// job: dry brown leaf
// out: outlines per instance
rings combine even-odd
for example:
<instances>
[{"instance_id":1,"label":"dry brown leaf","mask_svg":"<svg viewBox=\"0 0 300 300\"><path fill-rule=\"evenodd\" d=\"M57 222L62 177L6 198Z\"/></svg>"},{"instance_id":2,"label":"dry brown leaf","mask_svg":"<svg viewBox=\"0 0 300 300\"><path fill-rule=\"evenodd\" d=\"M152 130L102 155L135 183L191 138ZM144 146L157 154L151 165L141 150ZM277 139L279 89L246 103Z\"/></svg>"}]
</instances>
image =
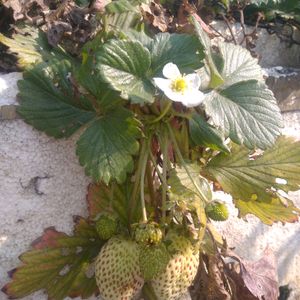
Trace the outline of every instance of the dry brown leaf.
<instances>
[{"instance_id":1,"label":"dry brown leaf","mask_svg":"<svg viewBox=\"0 0 300 300\"><path fill-rule=\"evenodd\" d=\"M203 29L209 36L214 37L214 34L207 24L203 21L201 17L197 14L197 10L189 1L185 0L183 0L181 5L178 11L177 20L178 25L181 30L181 31L188 32L193 32L193 27L190 23L189 21L189 17L192 16L194 17Z\"/></svg>"},{"instance_id":2,"label":"dry brown leaf","mask_svg":"<svg viewBox=\"0 0 300 300\"><path fill-rule=\"evenodd\" d=\"M150 4L142 4L141 7L142 14L145 20L146 21L154 27L158 29L163 32L166 32L171 24L173 19L171 15L163 8L161 4L154 2L156 1L151 1Z\"/></svg>"},{"instance_id":3,"label":"dry brown leaf","mask_svg":"<svg viewBox=\"0 0 300 300\"><path fill-rule=\"evenodd\" d=\"M4 6L13 10L13 16L14 20L18 20L22 19L28 15L31 10L31 9L38 10L37 7L42 11L48 11L49 7L49 3L46 2L52 2L49 0L50 1L38 0L4 0L3 3Z\"/></svg>"},{"instance_id":4,"label":"dry brown leaf","mask_svg":"<svg viewBox=\"0 0 300 300\"><path fill-rule=\"evenodd\" d=\"M228 300L232 299L231 295L225 285L226 280L224 280L223 262L217 256L213 255L202 255L202 258L200 266L199 271L195 280L194 288L191 292L194 300Z\"/></svg>"},{"instance_id":5,"label":"dry brown leaf","mask_svg":"<svg viewBox=\"0 0 300 300\"><path fill-rule=\"evenodd\" d=\"M71 33L72 31L72 26L68 23L59 21L55 21L50 25L48 29L47 34L48 41L51 46L56 47L60 42L63 37L66 33Z\"/></svg>"}]
</instances>

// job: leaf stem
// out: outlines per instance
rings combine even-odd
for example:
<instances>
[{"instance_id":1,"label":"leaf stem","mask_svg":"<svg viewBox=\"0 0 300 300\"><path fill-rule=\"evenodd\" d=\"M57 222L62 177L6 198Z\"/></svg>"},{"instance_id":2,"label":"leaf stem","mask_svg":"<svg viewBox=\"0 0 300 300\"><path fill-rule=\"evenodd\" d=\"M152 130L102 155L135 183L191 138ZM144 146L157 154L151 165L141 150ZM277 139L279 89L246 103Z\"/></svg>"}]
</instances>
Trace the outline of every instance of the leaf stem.
<instances>
[{"instance_id":1,"label":"leaf stem","mask_svg":"<svg viewBox=\"0 0 300 300\"><path fill-rule=\"evenodd\" d=\"M151 200L153 206L156 207L157 201L156 202L155 191L153 182L152 169L151 164L149 159L148 157L146 171L147 183L149 190L149 192ZM151 152L151 150L148 151Z\"/></svg>"},{"instance_id":2,"label":"leaf stem","mask_svg":"<svg viewBox=\"0 0 300 300\"><path fill-rule=\"evenodd\" d=\"M172 112L172 116L179 117L183 118L190 119L192 118L192 114L194 113L182 113L174 111Z\"/></svg>"},{"instance_id":3,"label":"leaf stem","mask_svg":"<svg viewBox=\"0 0 300 300\"><path fill-rule=\"evenodd\" d=\"M146 299L147 300L158 300L156 296L150 283L145 283L143 287L143 295Z\"/></svg>"},{"instance_id":4,"label":"leaf stem","mask_svg":"<svg viewBox=\"0 0 300 300\"><path fill-rule=\"evenodd\" d=\"M133 213L135 209L137 203L135 202L138 200L136 200L141 177L142 168L143 162L143 158L144 160L146 150L147 150L146 146L146 142L144 139L141 144L141 148L139 158L137 169L135 175L135 180L129 206L130 207L129 216L129 220L130 224L133 216Z\"/></svg>"},{"instance_id":5,"label":"leaf stem","mask_svg":"<svg viewBox=\"0 0 300 300\"><path fill-rule=\"evenodd\" d=\"M170 137L174 146L175 151L178 157L188 176L195 187L201 199L205 202L209 202L201 190L198 185L189 171L189 170L180 151L179 147L172 129L169 123L167 123L167 126L169 131Z\"/></svg>"},{"instance_id":6,"label":"leaf stem","mask_svg":"<svg viewBox=\"0 0 300 300\"><path fill-rule=\"evenodd\" d=\"M141 170L140 189L140 198L141 202L142 214L143 222L145 222L146 223L148 219L147 218L147 214L145 202L145 187L144 189L145 183L145 178L146 170L148 159L149 154L148 143L144 143L146 144L146 148L144 156L142 162Z\"/></svg>"},{"instance_id":7,"label":"leaf stem","mask_svg":"<svg viewBox=\"0 0 300 300\"><path fill-rule=\"evenodd\" d=\"M166 221L167 200L167 187L168 189L167 182L167 172L169 159L168 154L168 135L164 128L163 130L161 142L162 151L163 159L163 165L162 184L162 224L165 225Z\"/></svg>"},{"instance_id":8,"label":"leaf stem","mask_svg":"<svg viewBox=\"0 0 300 300\"><path fill-rule=\"evenodd\" d=\"M167 104L160 115L149 123L151 124L156 123L160 121L168 112L171 109L172 105L172 101L168 101Z\"/></svg>"}]
</instances>

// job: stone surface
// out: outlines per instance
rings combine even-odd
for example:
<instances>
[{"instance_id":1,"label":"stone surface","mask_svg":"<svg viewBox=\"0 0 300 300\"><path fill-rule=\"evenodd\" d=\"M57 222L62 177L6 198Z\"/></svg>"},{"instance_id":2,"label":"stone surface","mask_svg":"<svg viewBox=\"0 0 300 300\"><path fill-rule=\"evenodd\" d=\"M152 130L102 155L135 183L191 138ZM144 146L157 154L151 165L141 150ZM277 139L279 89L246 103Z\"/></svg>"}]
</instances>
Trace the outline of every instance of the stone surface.
<instances>
[{"instance_id":1,"label":"stone surface","mask_svg":"<svg viewBox=\"0 0 300 300\"><path fill-rule=\"evenodd\" d=\"M266 68L265 71L269 76L266 81L269 88L273 91L276 98L280 107L283 112L300 110L300 69L288 68L278 67Z\"/></svg>"},{"instance_id":2,"label":"stone surface","mask_svg":"<svg viewBox=\"0 0 300 300\"><path fill-rule=\"evenodd\" d=\"M16 104L17 102L16 96L18 92L17 85L17 81L22 78L22 73L13 72L12 73L4 74L0 75L0 106L5 105Z\"/></svg>"},{"instance_id":3,"label":"stone surface","mask_svg":"<svg viewBox=\"0 0 300 300\"><path fill-rule=\"evenodd\" d=\"M295 44L291 45L288 43L280 41L282 40L275 34L269 34L267 30L260 28L257 29L258 38L255 42L256 47L253 49L259 56L259 62L262 67L285 66L285 67L300 68L300 45ZM218 21L212 23L212 26L220 32L224 36L231 38L231 33L224 21ZM242 28L239 22L231 25L231 29L235 36L238 43L242 41L243 37ZM253 27L249 26L246 26L246 31L249 35L253 30ZM299 31L295 31L297 32L296 40L300 42L300 35Z\"/></svg>"},{"instance_id":4,"label":"stone surface","mask_svg":"<svg viewBox=\"0 0 300 300\"><path fill-rule=\"evenodd\" d=\"M18 118L19 116L17 115L16 108L18 106L11 104L9 105L4 105L0 106L0 120L13 120Z\"/></svg>"}]
</instances>

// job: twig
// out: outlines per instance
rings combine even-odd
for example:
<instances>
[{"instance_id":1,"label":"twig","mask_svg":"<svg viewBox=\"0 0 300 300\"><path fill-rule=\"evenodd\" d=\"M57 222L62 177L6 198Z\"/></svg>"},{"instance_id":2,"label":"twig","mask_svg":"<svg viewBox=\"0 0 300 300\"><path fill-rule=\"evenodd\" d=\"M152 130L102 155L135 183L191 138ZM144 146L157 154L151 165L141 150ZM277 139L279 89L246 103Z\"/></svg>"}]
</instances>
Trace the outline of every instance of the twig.
<instances>
[{"instance_id":1,"label":"twig","mask_svg":"<svg viewBox=\"0 0 300 300\"><path fill-rule=\"evenodd\" d=\"M233 41L236 46L238 44L232 29L230 24L228 20L225 16L225 15L222 14L222 17L226 24L229 30Z\"/></svg>"},{"instance_id":2,"label":"twig","mask_svg":"<svg viewBox=\"0 0 300 300\"><path fill-rule=\"evenodd\" d=\"M244 21L244 14L243 9L241 9L239 10L240 16L240 21L242 29L244 36L247 36L246 29Z\"/></svg>"},{"instance_id":3,"label":"twig","mask_svg":"<svg viewBox=\"0 0 300 300\"><path fill-rule=\"evenodd\" d=\"M228 38L215 28L213 28L215 27L209 24L208 26L214 31L221 37L226 41L228 40Z\"/></svg>"}]
</instances>

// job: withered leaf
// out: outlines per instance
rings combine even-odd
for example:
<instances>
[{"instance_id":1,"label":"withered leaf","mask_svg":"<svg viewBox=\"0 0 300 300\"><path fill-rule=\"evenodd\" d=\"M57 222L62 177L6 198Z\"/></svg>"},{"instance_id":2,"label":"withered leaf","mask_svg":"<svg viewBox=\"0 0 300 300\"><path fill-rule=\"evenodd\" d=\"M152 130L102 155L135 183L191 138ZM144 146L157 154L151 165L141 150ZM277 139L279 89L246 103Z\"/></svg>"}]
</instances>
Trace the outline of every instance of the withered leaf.
<instances>
[{"instance_id":1,"label":"withered leaf","mask_svg":"<svg viewBox=\"0 0 300 300\"><path fill-rule=\"evenodd\" d=\"M36 4L40 9L44 10L48 10L48 6L47 1L41 0L4 0L3 3L4 6L13 10L13 16L14 20L18 20L22 19L27 15L31 8L35 6Z\"/></svg>"},{"instance_id":2,"label":"withered leaf","mask_svg":"<svg viewBox=\"0 0 300 300\"><path fill-rule=\"evenodd\" d=\"M47 34L48 41L51 46L56 47L66 33L71 33L72 31L72 26L66 22L56 21L50 25L48 29Z\"/></svg>"},{"instance_id":3,"label":"withered leaf","mask_svg":"<svg viewBox=\"0 0 300 300\"><path fill-rule=\"evenodd\" d=\"M203 253L199 269L199 270L195 280L194 286L191 291L194 300L230 300L232 299L227 287L226 286L226 281L224 276L223 265L221 260L218 256L214 255L204 255Z\"/></svg>"},{"instance_id":4,"label":"withered leaf","mask_svg":"<svg viewBox=\"0 0 300 300\"><path fill-rule=\"evenodd\" d=\"M228 256L239 262L240 271L232 270L230 276L234 278L235 282L239 284L237 287L239 291L238 294L241 295L243 290L245 286L248 290L255 298L251 298L253 299L268 300L277 300L279 295L279 288L277 274L277 269L275 257L273 251L268 248L264 251L263 257L257 261L253 262L244 260L235 254L233 253L228 253ZM246 296L243 299L252 299Z\"/></svg>"},{"instance_id":5,"label":"withered leaf","mask_svg":"<svg viewBox=\"0 0 300 300\"><path fill-rule=\"evenodd\" d=\"M102 246L105 242L100 240L94 225L89 221L80 217L75 217L75 226L73 235L68 235L62 232L56 231L54 227L45 229L43 235L32 244L32 249L24 253L20 256L21 264L15 269L10 272L11 281L2 288L3 292L8 295L9 299L15 299L22 298L44 288L50 299L63 299L68 296L73 297L80 297L85 299L99 292L96 283L94 275L94 261Z\"/></svg>"},{"instance_id":6,"label":"withered leaf","mask_svg":"<svg viewBox=\"0 0 300 300\"><path fill-rule=\"evenodd\" d=\"M171 15L169 15L167 11L163 8L161 4L154 2L156 1L151 1L150 4L142 4L141 7L142 14L145 20L154 27L158 29L162 32L166 32L168 30L169 26L172 22L173 19Z\"/></svg>"}]
</instances>

